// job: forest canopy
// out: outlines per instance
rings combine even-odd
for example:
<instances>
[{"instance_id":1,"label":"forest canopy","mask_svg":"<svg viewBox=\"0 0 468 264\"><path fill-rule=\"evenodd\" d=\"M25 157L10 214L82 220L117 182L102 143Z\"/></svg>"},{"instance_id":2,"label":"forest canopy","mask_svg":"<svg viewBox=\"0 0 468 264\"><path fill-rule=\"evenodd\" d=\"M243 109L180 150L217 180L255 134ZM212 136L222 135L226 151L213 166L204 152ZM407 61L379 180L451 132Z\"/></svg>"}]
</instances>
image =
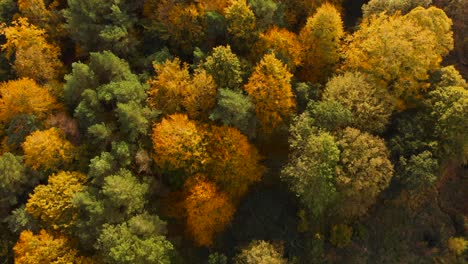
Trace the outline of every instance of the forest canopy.
<instances>
[{"instance_id":1,"label":"forest canopy","mask_svg":"<svg viewBox=\"0 0 468 264\"><path fill-rule=\"evenodd\" d=\"M468 22L468 2L464 0L37 0L0 0L0 263L49 263L170 264L197 263L220 264L421 263L466 263L468 259L468 177Z\"/></svg>"}]
</instances>

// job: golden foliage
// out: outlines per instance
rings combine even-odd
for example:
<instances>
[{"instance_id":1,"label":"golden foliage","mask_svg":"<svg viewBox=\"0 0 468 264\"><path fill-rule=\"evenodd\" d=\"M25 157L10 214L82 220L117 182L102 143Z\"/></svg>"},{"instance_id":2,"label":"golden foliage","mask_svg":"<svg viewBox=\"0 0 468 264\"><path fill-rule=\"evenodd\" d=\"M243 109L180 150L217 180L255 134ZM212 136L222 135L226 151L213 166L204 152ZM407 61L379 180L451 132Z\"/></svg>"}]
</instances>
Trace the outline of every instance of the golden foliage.
<instances>
[{"instance_id":1,"label":"golden foliage","mask_svg":"<svg viewBox=\"0 0 468 264\"><path fill-rule=\"evenodd\" d=\"M183 99L182 104L187 112L190 118L195 119L207 119L209 114L210 110L214 108L216 104L217 87L215 82L212 76L208 74L205 70L200 70L195 73L187 90L183 91Z\"/></svg>"},{"instance_id":2,"label":"golden foliage","mask_svg":"<svg viewBox=\"0 0 468 264\"><path fill-rule=\"evenodd\" d=\"M47 113L58 107L58 105L55 99L46 88L39 85L34 81L27 78L0 83L0 122L7 123L15 116L21 114L32 114L39 118L44 118Z\"/></svg>"},{"instance_id":3,"label":"golden foliage","mask_svg":"<svg viewBox=\"0 0 468 264\"><path fill-rule=\"evenodd\" d=\"M86 176L78 172L68 172L62 171L49 177L47 185L38 185L30 196L26 205L26 211L33 216L41 220L53 229L65 229L71 226L75 222L77 215L72 202L74 195L84 189L84 184L86 180Z\"/></svg>"},{"instance_id":4,"label":"golden foliage","mask_svg":"<svg viewBox=\"0 0 468 264\"><path fill-rule=\"evenodd\" d=\"M61 130L54 127L47 130L41 131L36 131L27 136L24 143L22 145L24 153L25 164L35 169L54 170L70 163L74 158L76 154L75 148L69 141L65 139Z\"/></svg>"},{"instance_id":5,"label":"golden foliage","mask_svg":"<svg viewBox=\"0 0 468 264\"><path fill-rule=\"evenodd\" d=\"M15 257L15 264L35 264L39 263L62 264L74 263L79 264L94 263L90 259L79 256L77 250L70 247L68 238L61 236L54 237L44 230L40 230L39 234L35 235L30 231L24 231L21 233L18 241L14 247Z\"/></svg>"},{"instance_id":6,"label":"golden foliage","mask_svg":"<svg viewBox=\"0 0 468 264\"><path fill-rule=\"evenodd\" d=\"M191 118L198 119L207 118L210 109L214 107L216 103L216 99L217 87L211 75L207 74L204 70L197 71L192 79L189 73L187 63L180 65L180 59L176 58L174 60L166 62L160 65L154 63L154 66L157 76L147 82L151 87L149 94L149 104L153 107L162 111L166 114L173 114L177 112L186 112Z\"/></svg>"},{"instance_id":7,"label":"golden foliage","mask_svg":"<svg viewBox=\"0 0 468 264\"><path fill-rule=\"evenodd\" d=\"M261 130L268 134L270 133L294 113L296 105L290 82L292 75L284 64L276 58L274 54L266 54L263 58L257 65L247 84L244 87L245 91L252 97L256 107L256 113L262 125Z\"/></svg>"},{"instance_id":8,"label":"golden foliage","mask_svg":"<svg viewBox=\"0 0 468 264\"><path fill-rule=\"evenodd\" d=\"M260 38L256 45L256 52L260 57L267 52L271 51L279 58L283 60L288 66L291 71L295 70L296 67L302 64L303 49L300 43L296 34L285 29L274 26L270 28L267 32L260 34Z\"/></svg>"},{"instance_id":9,"label":"golden foliage","mask_svg":"<svg viewBox=\"0 0 468 264\"><path fill-rule=\"evenodd\" d=\"M314 82L325 82L327 79L333 72L340 58L341 40L344 34L343 23L339 12L333 5L325 4L319 7L316 13L307 19L307 23L301 31L300 34L300 40L304 47L304 66L301 72L302 79Z\"/></svg>"},{"instance_id":10,"label":"golden foliage","mask_svg":"<svg viewBox=\"0 0 468 264\"><path fill-rule=\"evenodd\" d=\"M435 33L416 24L412 20L400 15L388 16L381 14L368 20L364 20L359 29L354 33L349 42L345 47L344 53L346 58L343 70L356 70L368 74L373 77L375 82L383 87L388 87L390 94L395 98L405 95L417 94L427 87L427 81L429 77L428 72L437 68L442 60L441 55L434 51L439 50Z\"/></svg>"},{"instance_id":11,"label":"golden foliage","mask_svg":"<svg viewBox=\"0 0 468 264\"><path fill-rule=\"evenodd\" d=\"M223 231L225 227L231 220L235 210L227 195L217 190L215 185L205 180L202 176L198 175L187 181L185 186L184 186L188 193L188 195L184 202L187 215L187 228L188 232L192 237L196 244L200 246L212 246L215 235Z\"/></svg>"},{"instance_id":12,"label":"golden foliage","mask_svg":"<svg viewBox=\"0 0 468 264\"><path fill-rule=\"evenodd\" d=\"M2 50L6 51L7 57L12 57L13 53L15 57L14 67L19 77L28 77L42 83L58 79L63 66L60 60L60 50L58 46L48 43L46 39L46 32L29 23L26 18L20 18L12 23L11 27L2 28L0 32L7 38L6 43L2 45Z\"/></svg>"},{"instance_id":13,"label":"golden foliage","mask_svg":"<svg viewBox=\"0 0 468 264\"><path fill-rule=\"evenodd\" d=\"M189 90L190 82L190 75L188 71L188 65L184 62L181 66L180 59L176 58L171 61L167 60L164 64L153 64L157 76L154 78L149 80L148 83L151 87L149 94L149 102L150 106L163 111L166 114L172 114L181 111L182 102L184 99L184 91Z\"/></svg>"},{"instance_id":14,"label":"golden foliage","mask_svg":"<svg viewBox=\"0 0 468 264\"><path fill-rule=\"evenodd\" d=\"M161 122L154 125L152 137L153 145L155 152L154 158L157 165L163 168L176 169L183 169L189 172L197 171L206 160L206 151L203 142L203 135L194 121L189 120L186 115L179 114L175 114L164 118Z\"/></svg>"}]
</instances>

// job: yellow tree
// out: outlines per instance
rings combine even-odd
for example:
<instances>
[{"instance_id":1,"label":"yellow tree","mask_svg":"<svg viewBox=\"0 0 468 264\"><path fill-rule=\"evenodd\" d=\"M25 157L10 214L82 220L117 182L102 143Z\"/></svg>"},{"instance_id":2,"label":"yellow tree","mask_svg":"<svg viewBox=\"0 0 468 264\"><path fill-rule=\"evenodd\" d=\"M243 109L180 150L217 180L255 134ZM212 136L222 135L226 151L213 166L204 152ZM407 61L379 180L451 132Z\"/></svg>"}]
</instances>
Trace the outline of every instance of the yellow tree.
<instances>
[{"instance_id":1,"label":"yellow tree","mask_svg":"<svg viewBox=\"0 0 468 264\"><path fill-rule=\"evenodd\" d=\"M179 59L177 58L171 61L167 60L164 64L154 64L154 66L157 76L147 82L151 87L149 93L149 104L153 107L164 112L164 114L173 114L177 112L187 112L190 117L195 119L200 118L207 117L209 110L215 106L216 100L217 87L211 75L207 74L206 70L200 70L196 72L192 78L189 73L187 63L181 64Z\"/></svg>"},{"instance_id":2,"label":"yellow tree","mask_svg":"<svg viewBox=\"0 0 468 264\"><path fill-rule=\"evenodd\" d=\"M72 201L75 194L83 190L86 179L85 175L78 172L72 172L60 171L62 172L49 176L47 185L38 185L30 196L26 205L26 211L33 216L39 219L48 226L54 229L65 229L71 226L75 221L77 217L77 214Z\"/></svg>"},{"instance_id":3,"label":"yellow tree","mask_svg":"<svg viewBox=\"0 0 468 264\"><path fill-rule=\"evenodd\" d=\"M75 148L69 141L65 139L64 135L60 129L54 127L47 130L41 131L36 131L27 136L24 143L22 145L24 153L25 164L35 169L51 170L55 170L72 162L76 154Z\"/></svg>"},{"instance_id":4,"label":"yellow tree","mask_svg":"<svg viewBox=\"0 0 468 264\"><path fill-rule=\"evenodd\" d=\"M26 18L20 18L12 22L12 26L2 28L0 32L6 37L6 43L2 45L2 49L6 52L7 57L15 59L13 66L19 77L28 77L42 83L48 82L54 80L58 80L61 70L63 66L60 60L60 48L47 42L47 36L44 30L40 29L35 26L30 24Z\"/></svg>"},{"instance_id":5,"label":"yellow tree","mask_svg":"<svg viewBox=\"0 0 468 264\"><path fill-rule=\"evenodd\" d=\"M303 50L301 45L296 34L285 29L274 26L270 28L267 32L260 34L259 41L257 42L255 50L259 57L268 52L272 52L287 65L291 71L295 71L296 67L302 64L303 57Z\"/></svg>"},{"instance_id":6,"label":"yellow tree","mask_svg":"<svg viewBox=\"0 0 468 264\"><path fill-rule=\"evenodd\" d=\"M216 104L217 86L212 76L208 74L205 70L198 70L194 75L192 79L190 84L185 91L182 92L183 96L182 104L186 111L189 117L193 119L207 119L210 113L210 110L214 108Z\"/></svg>"},{"instance_id":7,"label":"yellow tree","mask_svg":"<svg viewBox=\"0 0 468 264\"><path fill-rule=\"evenodd\" d=\"M217 184L221 190L230 196L233 202L237 202L247 192L249 187L254 183L260 181L265 169L260 163L261 157L255 147L249 143L247 137L235 128L224 126L220 127L212 126L207 128L209 140L207 144L208 151L210 158L207 164L207 170L209 178Z\"/></svg>"},{"instance_id":8,"label":"yellow tree","mask_svg":"<svg viewBox=\"0 0 468 264\"><path fill-rule=\"evenodd\" d=\"M39 118L43 118L52 110L56 109L58 105L55 98L49 93L48 89L39 85L34 81L27 78L0 83L0 122L7 123L16 116L20 114L29 114L34 115Z\"/></svg>"},{"instance_id":9,"label":"yellow tree","mask_svg":"<svg viewBox=\"0 0 468 264\"><path fill-rule=\"evenodd\" d=\"M429 77L428 72L438 68L442 59L437 38L433 31L423 28L407 17L398 15L389 16L381 14L364 21L350 39L345 48L345 60L343 70L357 70L367 74L374 79L374 82L382 87L387 87L390 93L393 97L398 98L403 95L417 94L421 90L427 88L427 81Z\"/></svg>"},{"instance_id":10,"label":"yellow tree","mask_svg":"<svg viewBox=\"0 0 468 264\"><path fill-rule=\"evenodd\" d=\"M184 206L187 216L186 223L188 232L197 245L202 246L212 246L214 237L225 229L225 227L231 220L235 210L227 195L217 190L215 185L204 179L200 174L187 181L184 187L187 193L187 197L184 201Z\"/></svg>"},{"instance_id":11,"label":"yellow tree","mask_svg":"<svg viewBox=\"0 0 468 264\"><path fill-rule=\"evenodd\" d=\"M302 79L314 82L325 82L333 72L340 58L341 39L344 34L343 23L339 12L333 5L327 4L323 4L313 16L308 18L306 24L300 33L300 40L303 45L304 51L304 65L301 74Z\"/></svg>"},{"instance_id":12,"label":"yellow tree","mask_svg":"<svg viewBox=\"0 0 468 264\"><path fill-rule=\"evenodd\" d=\"M162 119L162 121L154 125L152 137L153 145L155 152L154 159L157 165L162 168L175 169L183 169L189 172L197 171L206 160L207 159L205 147L203 143L203 134L197 126L195 122L188 119L187 115L175 114Z\"/></svg>"},{"instance_id":13,"label":"yellow tree","mask_svg":"<svg viewBox=\"0 0 468 264\"><path fill-rule=\"evenodd\" d=\"M247 84L244 87L245 91L252 97L256 107L256 113L261 123L261 130L267 134L271 132L286 120L294 113L296 105L290 82L292 75L284 64L276 58L274 54L266 54L263 58L257 65Z\"/></svg>"},{"instance_id":14,"label":"yellow tree","mask_svg":"<svg viewBox=\"0 0 468 264\"><path fill-rule=\"evenodd\" d=\"M20 264L52 263L60 264L71 263L84 264L88 263L90 264L94 262L87 258L79 256L77 250L71 247L68 239L63 236L57 236L55 237L43 230L41 230L38 234L34 234L30 231L23 231L20 235L19 239L14 247L15 257L15 263Z\"/></svg>"},{"instance_id":15,"label":"yellow tree","mask_svg":"<svg viewBox=\"0 0 468 264\"><path fill-rule=\"evenodd\" d=\"M189 90L190 82L190 75L188 69L188 65L185 63L181 64L180 59L176 58L172 61L168 60L162 64L153 64L156 74L157 74L155 78L149 80L148 83L151 87L149 93L149 105L162 111L166 114L171 114L181 111L182 102L184 99L184 92Z\"/></svg>"},{"instance_id":16,"label":"yellow tree","mask_svg":"<svg viewBox=\"0 0 468 264\"><path fill-rule=\"evenodd\" d=\"M447 16L443 10L435 7L430 7L426 9L420 6L415 8L409 13L405 16L412 20L418 25L433 32L435 34L437 41L437 53L442 56L446 56L454 47L454 42L452 28L452 20Z\"/></svg>"}]
</instances>

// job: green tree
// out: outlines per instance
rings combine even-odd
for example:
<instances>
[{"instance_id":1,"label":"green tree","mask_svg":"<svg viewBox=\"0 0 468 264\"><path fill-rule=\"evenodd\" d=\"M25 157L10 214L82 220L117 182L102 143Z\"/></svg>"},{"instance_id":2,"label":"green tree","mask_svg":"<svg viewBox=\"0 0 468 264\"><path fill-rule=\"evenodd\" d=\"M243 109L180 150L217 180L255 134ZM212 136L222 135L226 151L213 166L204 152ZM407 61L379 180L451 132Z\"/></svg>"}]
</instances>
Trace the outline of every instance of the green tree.
<instances>
[{"instance_id":1,"label":"green tree","mask_svg":"<svg viewBox=\"0 0 468 264\"><path fill-rule=\"evenodd\" d=\"M146 136L150 128L150 120L156 115L156 111L151 110L145 105L147 98L147 86L141 83L136 75L132 73L127 62L108 51L100 53L92 53L88 64L78 62L72 65L72 72L65 77L66 82L64 88L65 101L74 113L82 130L91 137L95 136L97 141L108 144L92 146L95 150L106 150L110 142L116 138L125 138L127 142L134 143L139 139Z\"/></svg>"},{"instance_id":2,"label":"green tree","mask_svg":"<svg viewBox=\"0 0 468 264\"><path fill-rule=\"evenodd\" d=\"M363 131L382 133L389 121L393 108L393 101L387 91L378 87L367 81L365 76L358 72L346 72L344 75L336 76L327 83L323 96L325 101L335 101L339 103L352 113L352 125L357 128Z\"/></svg>"},{"instance_id":3,"label":"green tree","mask_svg":"<svg viewBox=\"0 0 468 264\"><path fill-rule=\"evenodd\" d=\"M15 206L18 202L18 197L24 192L27 185L29 181L26 169L23 163L22 157L16 156L10 153L4 153L0 158L0 208L4 209L8 209L12 206Z\"/></svg>"},{"instance_id":4,"label":"green tree","mask_svg":"<svg viewBox=\"0 0 468 264\"><path fill-rule=\"evenodd\" d=\"M78 56L81 51L85 56L88 52L109 50L121 56L127 57L134 52L138 43L135 25L137 21L137 10L141 7L142 1L132 2L134 1L122 1L114 0L110 1L104 0L68 0L68 8L63 11L65 17L67 22L65 26L71 37L77 45Z\"/></svg>"},{"instance_id":5,"label":"green tree","mask_svg":"<svg viewBox=\"0 0 468 264\"><path fill-rule=\"evenodd\" d=\"M202 66L214 79L217 84L219 88L228 88L233 90L240 88L242 81L242 70L240 61L238 57L231 51L231 47L229 45L225 46L220 46L213 48L211 55L207 57Z\"/></svg>"},{"instance_id":6,"label":"green tree","mask_svg":"<svg viewBox=\"0 0 468 264\"><path fill-rule=\"evenodd\" d=\"M150 263L167 264L171 263L171 259L174 254L174 246L165 238L166 228L166 223L159 219L159 217L144 213L135 216L127 221L117 225L105 224L95 246L99 251L106 262L111 263L143 263L141 264Z\"/></svg>"},{"instance_id":7,"label":"green tree","mask_svg":"<svg viewBox=\"0 0 468 264\"><path fill-rule=\"evenodd\" d=\"M220 121L223 125L230 126L234 126L242 132L250 137L255 137L255 129L256 125L255 112L255 107L249 96L245 95L240 91L234 91L227 89L219 89L217 105L211 114L209 119L216 121Z\"/></svg>"},{"instance_id":8,"label":"green tree","mask_svg":"<svg viewBox=\"0 0 468 264\"><path fill-rule=\"evenodd\" d=\"M343 23L339 11L332 5L326 3L319 7L316 13L307 19L307 22L300 32L299 40L304 44L303 49L306 51L303 58L304 63L301 75L303 79L313 82L325 82L331 76L337 65L341 55L341 40L344 35Z\"/></svg>"},{"instance_id":9,"label":"green tree","mask_svg":"<svg viewBox=\"0 0 468 264\"><path fill-rule=\"evenodd\" d=\"M340 157L340 151L334 137L327 132L320 132L314 133L305 138L301 138L301 134L295 133L296 128L292 128L291 133L295 140L300 140L301 148L294 148L292 143L293 150L290 156L288 164L282 169L282 177L289 182L293 191L299 198L301 202L314 216L318 218L322 217L328 207L333 206L337 199L336 180L336 170ZM297 121L296 126L302 123ZM304 116L301 118L308 118Z\"/></svg>"},{"instance_id":10,"label":"green tree","mask_svg":"<svg viewBox=\"0 0 468 264\"><path fill-rule=\"evenodd\" d=\"M408 160L404 157L400 157L399 164L402 171L397 171L396 173L405 186L411 190L418 190L433 186L437 178L439 167L438 160L433 156L431 152L427 150L417 155L412 155Z\"/></svg>"},{"instance_id":11,"label":"green tree","mask_svg":"<svg viewBox=\"0 0 468 264\"><path fill-rule=\"evenodd\" d=\"M256 17L257 27L259 31L263 31L270 27L270 26L278 23L277 15L277 11L279 7L278 3L272 0L248 0L248 3L254 13Z\"/></svg>"},{"instance_id":12,"label":"green tree","mask_svg":"<svg viewBox=\"0 0 468 264\"><path fill-rule=\"evenodd\" d=\"M328 131L333 131L344 128L353 124L353 113L349 109L339 102L332 100L325 100L314 103L310 103L307 108L308 113L313 117L313 121L314 125L320 128L324 129Z\"/></svg>"},{"instance_id":13,"label":"green tree","mask_svg":"<svg viewBox=\"0 0 468 264\"><path fill-rule=\"evenodd\" d=\"M107 198L106 202L113 207L118 209L120 212L124 212L129 216L142 211L146 202L145 195L148 191L149 186L145 183L140 183L138 179L129 171L124 169L122 169L115 174L105 177L101 192Z\"/></svg>"},{"instance_id":14,"label":"green tree","mask_svg":"<svg viewBox=\"0 0 468 264\"><path fill-rule=\"evenodd\" d=\"M121 224L130 219L136 215L144 213L144 208L147 201L146 196L149 190L148 183L140 181L128 170L124 169L120 169L110 175L108 173L100 185L102 187L97 187L92 185L88 186L82 191L76 194L73 199L73 204L78 210L78 217L75 225L76 229L75 234L80 240L82 246L89 249L95 244L100 234L104 224L113 225Z\"/></svg>"},{"instance_id":15,"label":"green tree","mask_svg":"<svg viewBox=\"0 0 468 264\"><path fill-rule=\"evenodd\" d=\"M466 88L457 86L449 86L447 87L439 87L437 88L429 94L429 102L431 106L431 115L435 120L434 132L439 140L440 146L440 157L448 157L461 158L462 161L466 161L468 154L468 134L467 136L468 126L466 120L468 120L468 91Z\"/></svg>"},{"instance_id":16,"label":"green tree","mask_svg":"<svg viewBox=\"0 0 468 264\"><path fill-rule=\"evenodd\" d=\"M282 250L279 250L274 246L270 243L266 241L258 240L260 241L252 241L247 247L243 248L239 254L234 258L234 263L239 264L284 264L288 262L282 255Z\"/></svg>"}]
</instances>

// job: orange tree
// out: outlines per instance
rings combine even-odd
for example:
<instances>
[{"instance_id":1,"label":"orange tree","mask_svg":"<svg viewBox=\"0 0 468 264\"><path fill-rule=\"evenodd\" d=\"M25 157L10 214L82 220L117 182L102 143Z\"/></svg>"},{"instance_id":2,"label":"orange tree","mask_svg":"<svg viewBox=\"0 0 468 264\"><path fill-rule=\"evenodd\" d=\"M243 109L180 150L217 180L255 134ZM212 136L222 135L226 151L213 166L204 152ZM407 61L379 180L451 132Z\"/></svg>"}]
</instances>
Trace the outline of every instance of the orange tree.
<instances>
[{"instance_id":1,"label":"orange tree","mask_svg":"<svg viewBox=\"0 0 468 264\"><path fill-rule=\"evenodd\" d=\"M288 70L286 65L276 58L274 54L266 54L263 58L257 65L247 84L244 87L245 91L251 96L256 106L256 113L261 123L261 130L267 134L271 132L291 116L295 112L296 104L290 82L292 75Z\"/></svg>"}]
</instances>

